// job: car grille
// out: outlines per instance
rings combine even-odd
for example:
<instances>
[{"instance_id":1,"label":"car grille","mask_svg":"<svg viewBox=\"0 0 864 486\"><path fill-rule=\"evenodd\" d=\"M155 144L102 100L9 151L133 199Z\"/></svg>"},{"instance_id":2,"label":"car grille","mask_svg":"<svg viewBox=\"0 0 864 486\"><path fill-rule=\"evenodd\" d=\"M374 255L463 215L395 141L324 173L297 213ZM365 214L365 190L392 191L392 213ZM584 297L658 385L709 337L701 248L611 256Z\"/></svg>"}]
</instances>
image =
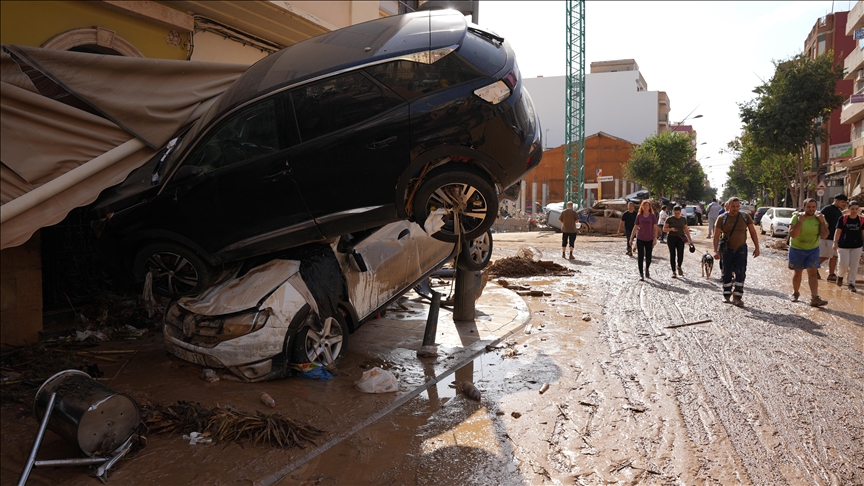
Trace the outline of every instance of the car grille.
<instances>
[{"instance_id":1,"label":"car grille","mask_svg":"<svg viewBox=\"0 0 864 486\"><path fill-rule=\"evenodd\" d=\"M165 326L168 335L185 343L204 348L213 348L220 343L218 337L199 334L194 334L190 337L186 337L183 332L182 328L170 319L166 319Z\"/></svg>"}]
</instances>

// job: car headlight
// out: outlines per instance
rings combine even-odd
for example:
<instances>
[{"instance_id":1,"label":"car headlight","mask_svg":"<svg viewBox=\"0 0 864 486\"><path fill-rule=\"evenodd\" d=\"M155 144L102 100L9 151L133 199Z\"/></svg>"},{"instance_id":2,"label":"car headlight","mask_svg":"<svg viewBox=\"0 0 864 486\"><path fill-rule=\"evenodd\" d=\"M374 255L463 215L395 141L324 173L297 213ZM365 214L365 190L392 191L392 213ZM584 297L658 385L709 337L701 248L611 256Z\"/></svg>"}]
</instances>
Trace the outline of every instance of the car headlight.
<instances>
[{"instance_id":1,"label":"car headlight","mask_svg":"<svg viewBox=\"0 0 864 486\"><path fill-rule=\"evenodd\" d=\"M186 338L207 337L222 342L252 333L264 327L270 316L269 310L257 310L220 316L204 316L185 311L178 305L173 305L166 315L166 321L182 331L182 335Z\"/></svg>"}]
</instances>

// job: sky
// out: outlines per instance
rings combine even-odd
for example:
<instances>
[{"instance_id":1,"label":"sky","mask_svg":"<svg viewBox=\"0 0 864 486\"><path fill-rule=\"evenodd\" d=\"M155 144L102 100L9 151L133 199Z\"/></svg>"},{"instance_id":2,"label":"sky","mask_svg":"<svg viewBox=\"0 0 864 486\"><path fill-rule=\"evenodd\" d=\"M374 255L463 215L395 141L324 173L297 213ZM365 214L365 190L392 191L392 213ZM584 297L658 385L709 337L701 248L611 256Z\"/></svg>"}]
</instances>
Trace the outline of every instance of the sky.
<instances>
[{"instance_id":1,"label":"sky","mask_svg":"<svg viewBox=\"0 0 864 486\"><path fill-rule=\"evenodd\" d=\"M829 13L850 10L855 2L810 1L732 2L685 1L661 2L586 1L586 73L590 71L590 62L635 58L650 90L667 91L671 105L670 120L674 123L688 116L703 115L687 121L697 131L699 144L697 155L713 187L721 188L733 156L718 153L741 132L738 104L754 98L752 90L764 80L769 80L775 70L772 61L783 60L802 52L805 40L819 18ZM565 75L566 21L564 1L503 1L483 0L480 4L479 23L506 38L515 52L523 78Z\"/></svg>"}]
</instances>

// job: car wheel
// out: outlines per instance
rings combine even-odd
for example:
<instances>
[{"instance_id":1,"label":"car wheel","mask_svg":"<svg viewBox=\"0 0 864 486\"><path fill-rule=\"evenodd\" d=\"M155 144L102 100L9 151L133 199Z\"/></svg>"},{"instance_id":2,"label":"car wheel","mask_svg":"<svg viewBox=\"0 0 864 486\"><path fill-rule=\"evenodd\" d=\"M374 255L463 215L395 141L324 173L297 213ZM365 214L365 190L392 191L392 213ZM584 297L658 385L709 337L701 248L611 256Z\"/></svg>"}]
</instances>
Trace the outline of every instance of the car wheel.
<instances>
[{"instance_id":1,"label":"car wheel","mask_svg":"<svg viewBox=\"0 0 864 486\"><path fill-rule=\"evenodd\" d=\"M456 242L461 238L466 240L478 237L491 227L495 220L498 206L497 195L493 186L486 178L473 171L462 169L450 169L430 174L422 183L415 195L413 203L414 217L415 221L422 226L430 214L439 209L445 209L444 226L431 236L444 242Z\"/></svg>"},{"instance_id":2,"label":"car wheel","mask_svg":"<svg viewBox=\"0 0 864 486\"><path fill-rule=\"evenodd\" d=\"M172 298L199 293L211 285L214 274L214 269L192 250L177 244L168 242L146 244L135 256L133 262L133 274L140 281L144 281L148 272L153 273L152 287L153 293Z\"/></svg>"},{"instance_id":3,"label":"car wheel","mask_svg":"<svg viewBox=\"0 0 864 486\"><path fill-rule=\"evenodd\" d=\"M456 260L457 268L468 271L479 271L485 268L488 264L492 255L493 245L493 240L491 230L488 230L478 237L467 241L463 241L461 250Z\"/></svg>"},{"instance_id":4,"label":"car wheel","mask_svg":"<svg viewBox=\"0 0 864 486\"><path fill-rule=\"evenodd\" d=\"M762 235L765 235L766 233L763 227L760 224L760 231Z\"/></svg>"},{"instance_id":5,"label":"car wheel","mask_svg":"<svg viewBox=\"0 0 864 486\"><path fill-rule=\"evenodd\" d=\"M770 228L770 235L771 237L775 237L776 236L773 225L771 225Z\"/></svg>"},{"instance_id":6,"label":"car wheel","mask_svg":"<svg viewBox=\"0 0 864 486\"><path fill-rule=\"evenodd\" d=\"M347 343L348 328L344 318L340 313L312 326L303 326L295 336L292 348L292 360L296 363L318 362L326 366L332 366L338 364L343 358Z\"/></svg>"},{"instance_id":7,"label":"car wheel","mask_svg":"<svg viewBox=\"0 0 864 486\"><path fill-rule=\"evenodd\" d=\"M577 234L580 235L587 235L591 232L591 228L589 224L585 222L581 222L577 224Z\"/></svg>"}]
</instances>

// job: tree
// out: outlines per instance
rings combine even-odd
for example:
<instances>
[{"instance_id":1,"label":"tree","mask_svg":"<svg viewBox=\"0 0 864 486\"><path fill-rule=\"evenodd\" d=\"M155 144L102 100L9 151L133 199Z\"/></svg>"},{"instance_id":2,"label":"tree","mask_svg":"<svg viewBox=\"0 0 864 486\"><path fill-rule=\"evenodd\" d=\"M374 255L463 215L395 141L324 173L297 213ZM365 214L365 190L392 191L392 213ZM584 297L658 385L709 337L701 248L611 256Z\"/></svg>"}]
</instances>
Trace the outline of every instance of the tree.
<instances>
[{"instance_id":1,"label":"tree","mask_svg":"<svg viewBox=\"0 0 864 486\"><path fill-rule=\"evenodd\" d=\"M639 146L632 149L630 158L624 166L623 171L625 177L638 182L648 188L656 198L666 196L673 188L685 185L689 176L684 167L695 157L695 150L691 144L691 137L668 131L659 134L650 136Z\"/></svg>"},{"instance_id":2,"label":"tree","mask_svg":"<svg viewBox=\"0 0 864 486\"><path fill-rule=\"evenodd\" d=\"M805 184L804 171L808 168L807 145L828 137L821 123L813 122L820 118L827 118L833 110L841 106L844 96L836 93L836 82L843 78L843 66L833 64L833 53L829 51L815 59L799 54L787 60L775 63L775 73L769 81L753 90L758 96L750 101L739 105L739 114L754 144L779 157L794 155L797 160L793 189L793 197L797 198L799 208L803 201Z\"/></svg>"},{"instance_id":3,"label":"tree","mask_svg":"<svg viewBox=\"0 0 864 486\"><path fill-rule=\"evenodd\" d=\"M746 128L741 135L728 143L725 152L734 154L736 158L728 174L729 178L737 177L734 186L740 190L755 190L754 194L758 195L761 202L775 206L779 206L779 198L785 196L787 189L793 191L797 165L797 157L793 154L786 154L776 153L755 143L754 138ZM767 200L773 200L773 204L768 203Z\"/></svg>"}]
</instances>

